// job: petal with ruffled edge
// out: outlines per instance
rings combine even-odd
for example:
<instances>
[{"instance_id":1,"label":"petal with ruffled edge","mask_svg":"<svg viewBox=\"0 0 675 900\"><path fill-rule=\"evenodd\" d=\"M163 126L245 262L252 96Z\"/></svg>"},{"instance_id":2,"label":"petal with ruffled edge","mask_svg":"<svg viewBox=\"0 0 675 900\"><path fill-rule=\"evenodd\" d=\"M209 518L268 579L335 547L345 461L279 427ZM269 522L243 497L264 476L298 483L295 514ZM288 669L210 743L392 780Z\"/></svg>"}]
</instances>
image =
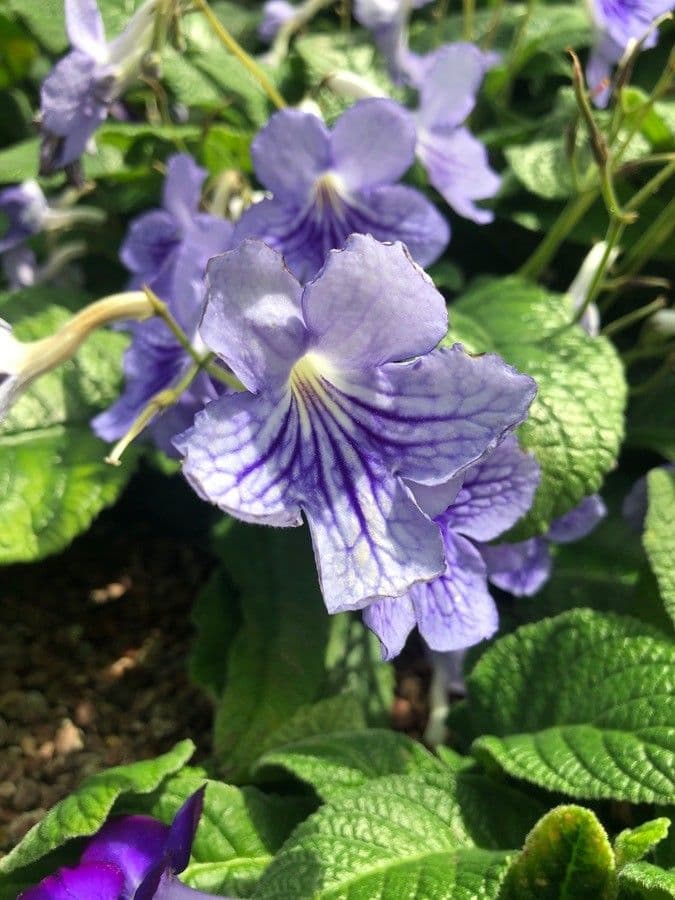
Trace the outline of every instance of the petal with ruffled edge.
<instances>
[{"instance_id":1,"label":"petal with ruffled edge","mask_svg":"<svg viewBox=\"0 0 675 900\"><path fill-rule=\"evenodd\" d=\"M97 5L96 0L64 0L65 17L67 34L72 46L98 62L106 62L108 54L103 21Z\"/></svg>"},{"instance_id":2,"label":"petal with ruffled edge","mask_svg":"<svg viewBox=\"0 0 675 900\"><path fill-rule=\"evenodd\" d=\"M385 245L366 235L354 234L348 240L344 250L330 253L319 278L307 285L302 297L302 306L313 349L343 371L372 368L393 360L400 360L427 353L442 339L447 329L447 313L444 300L429 277L413 263L408 252L401 244Z\"/></svg>"},{"instance_id":3,"label":"petal with ruffled edge","mask_svg":"<svg viewBox=\"0 0 675 900\"><path fill-rule=\"evenodd\" d=\"M495 216L492 212L476 206L473 201L493 197L499 189L502 179L490 168L486 148L465 128L428 130L420 129L418 133L417 154L427 170L429 181L457 213L479 224L491 222Z\"/></svg>"},{"instance_id":4,"label":"petal with ruffled edge","mask_svg":"<svg viewBox=\"0 0 675 900\"><path fill-rule=\"evenodd\" d=\"M74 868L63 868L46 878L38 885L27 890L20 894L18 900L120 900L124 886L124 875L115 865L97 862L91 863L83 863Z\"/></svg>"},{"instance_id":5,"label":"petal with ruffled edge","mask_svg":"<svg viewBox=\"0 0 675 900\"><path fill-rule=\"evenodd\" d=\"M496 355L468 356L459 344L449 348L439 348L428 355L410 362L388 364L373 372L327 375L324 384L333 404L350 420L355 439L387 462L393 470L406 479L428 485L439 484L460 474L486 455L525 418L537 389L532 379L519 373Z\"/></svg>"},{"instance_id":6,"label":"petal with ruffled edge","mask_svg":"<svg viewBox=\"0 0 675 900\"><path fill-rule=\"evenodd\" d=\"M540 469L534 457L522 451L515 436L509 436L487 457L467 472L462 486L452 504L441 518L451 529L477 541L490 541L502 534L516 523L530 508L540 477Z\"/></svg>"},{"instance_id":7,"label":"petal with ruffled edge","mask_svg":"<svg viewBox=\"0 0 675 900\"><path fill-rule=\"evenodd\" d=\"M330 142L333 169L348 192L395 182L401 178L414 162L415 148L415 128L411 115L395 101L379 98L370 98L358 102L339 117L331 133Z\"/></svg>"},{"instance_id":8,"label":"petal with ruffled edge","mask_svg":"<svg viewBox=\"0 0 675 900\"><path fill-rule=\"evenodd\" d=\"M446 567L442 575L429 583L414 585L409 592L420 633L430 648L437 651L451 651L466 648L492 636L498 628L498 615L495 603L488 590L486 566L479 552L468 540L445 529L443 537L446 559Z\"/></svg>"},{"instance_id":9,"label":"petal with ruffled edge","mask_svg":"<svg viewBox=\"0 0 675 900\"><path fill-rule=\"evenodd\" d=\"M199 332L206 345L224 360L248 389L253 391L284 385L294 363L303 354L307 341L307 335L301 312L301 286L286 268L280 255L260 241L245 241L241 246L211 260L208 266L206 280L206 306Z\"/></svg>"},{"instance_id":10,"label":"petal with ruffled edge","mask_svg":"<svg viewBox=\"0 0 675 900\"><path fill-rule=\"evenodd\" d=\"M452 128L461 125L473 109L479 89L486 71L495 62L492 54L486 54L473 44L460 42L444 46L434 53L423 80L418 86L420 93L417 117L420 128L433 129L439 127Z\"/></svg>"},{"instance_id":11,"label":"petal with ruffled edge","mask_svg":"<svg viewBox=\"0 0 675 900\"><path fill-rule=\"evenodd\" d=\"M562 544L580 540L591 532L607 514L607 508L598 494L585 497L576 507L566 514L553 521L546 536L551 541Z\"/></svg>"},{"instance_id":12,"label":"petal with ruffled edge","mask_svg":"<svg viewBox=\"0 0 675 900\"><path fill-rule=\"evenodd\" d=\"M184 227L189 227L193 220L200 204L202 186L207 174L206 170L196 164L193 158L189 154L182 153L173 155L169 160L163 187L163 207Z\"/></svg>"},{"instance_id":13,"label":"petal with ruffled edge","mask_svg":"<svg viewBox=\"0 0 675 900\"><path fill-rule=\"evenodd\" d=\"M533 538L523 542L511 544L481 545L479 549L487 566L489 580L492 584L518 597L533 595L543 586L550 576L552 567L552 561L547 541L542 538Z\"/></svg>"},{"instance_id":14,"label":"petal with ruffled edge","mask_svg":"<svg viewBox=\"0 0 675 900\"><path fill-rule=\"evenodd\" d=\"M273 115L267 124L257 134L252 144L251 151L257 177L280 201L304 203L308 199L319 176L330 168L331 164L329 132L323 122L315 115L298 110L286 109Z\"/></svg>"},{"instance_id":15,"label":"petal with ruffled edge","mask_svg":"<svg viewBox=\"0 0 675 900\"><path fill-rule=\"evenodd\" d=\"M405 595L397 598L389 598L377 601L366 607L363 611L363 622L380 640L383 660L390 660L399 655L405 645L408 636L416 624L416 616L409 596Z\"/></svg>"}]
</instances>

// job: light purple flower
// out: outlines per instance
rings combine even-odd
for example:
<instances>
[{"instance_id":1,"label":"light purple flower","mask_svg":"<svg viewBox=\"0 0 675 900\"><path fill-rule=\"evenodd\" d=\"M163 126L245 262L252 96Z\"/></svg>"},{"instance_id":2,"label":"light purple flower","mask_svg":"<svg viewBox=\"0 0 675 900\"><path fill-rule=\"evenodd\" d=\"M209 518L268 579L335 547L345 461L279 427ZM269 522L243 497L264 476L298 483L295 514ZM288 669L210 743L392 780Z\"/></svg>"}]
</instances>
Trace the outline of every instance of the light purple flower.
<instances>
[{"instance_id":1,"label":"light purple flower","mask_svg":"<svg viewBox=\"0 0 675 900\"><path fill-rule=\"evenodd\" d=\"M341 248L351 233L367 233L382 241L403 241L418 264L427 265L437 259L449 241L449 227L435 207L418 190L396 183L414 161L415 132L409 116L398 104L386 99L369 99L358 102L344 113L330 131L317 116L297 110L278 111L254 139L252 153L257 177L274 196L250 207L237 223L236 238L258 237L283 254L292 273L303 282L315 275L323 264L329 250Z\"/></svg>"},{"instance_id":2,"label":"light purple flower","mask_svg":"<svg viewBox=\"0 0 675 900\"><path fill-rule=\"evenodd\" d=\"M151 817L138 815L111 819L88 843L77 866L73 868L63 868L20 895L18 900L154 900L185 900L216 897L183 885L175 876L187 867L195 834L202 810L204 790L200 789L185 802L176 815L170 827Z\"/></svg>"},{"instance_id":3,"label":"light purple flower","mask_svg":"<svg viewBox=\"0 0 675 900\"><path fill-rule=\"evenodd\" d=\"M408 49L408 21L411 9L421 8L432 0L377 0L354 0L354 16L361 25L371 31L377 48L386 60L390 75L396 83L410 81L410 72L418 57Z\"/></svg>"},{"instance_id":4,"label":"light purple flower","mask_svg":"<svg viewBox=\"0 0 675 900\"><path fill-rule=\"evenodd\" d=\"M121 249L121 259L132 273L131 287L149 286L167 303L172 314L186 334L200 347L196 331L203 305L204 277L207 261L230 246L233 226L230 222L199 211L202 185L207 173L187 154L179 154L169 158L163 194L163 207L143 214L133 221ZM125 355L126 390L114 405L93 420L94 431L105 440L114 441L126 433L140 412L155 394L175 382L192 362L190 356L179 344L163 322L153 319L131 325L133 340ZM166 452L175 454L171 439L191 423L195 413L206 402L218 396L219 389L206 374L200 373L178 402L158 418L150 428L156 444Z\"/></svg>"},{"instance_id":5,"label":"light purple flower","mask_svg":"<svg viewBox=\"0 0 675 900\"><path fill-rule=\"evenodd\" d=\"M606 515L607 510L603 501L597 494L586 497L576 508L552 522L547 535L512 544L486 545L480 549L487 565L490 581L498 587L516 596L530 596L536 593L550 577L552 566L550 544L562 544L574 542L588 535Z\"/></svg>"},{"instance_id":6,"label":"light purple flower","mask_svg":"<svg viewBox=\"0 0 675 900\"><path fill-rule=\"evenodd\" d=\"M78 161L94 132L105 119L112 104L137 74L143 54L149 49L156 9L157 0L147 0L136 12L123 32L111 42L106 41L103 22L95 0L65 0L66 28L73 50L57 64L42 84L40 121L43 138L40 173L46 175Z\"/></svg>"},{"instance_id":7,"label":"light purple flower","mask_svg":"<svg viewBox=\"0 0 675 900\"><path fill-rule=\"evenodd\" d=\"M263 17L258 29L258 34L261 40L267 43L271 43L275 38L280 28L289 21L294 18L298 11L297 7L286 0L267 0L263 6Z\"/></svg>"},{"instance_id":8,"label":"light purple flower","mask_svg":"<svg viewBox=\"0 0 675 900\"><path fill-rule=\"evenodd\" d=\"M444 300L401 244L383 245L369 236L351 235L343 251L331 252L321 274L303 288L283 265L282 257L265 245L252 240L210 262L207 274L207 302L200 330L204 343L230 367L248 392L219 398L197 415L194 427L175 442L184 455L184 473L199 495L244 521L287 527L301 525L303 513L309 524L326 605L330 613L363 607L377 597L400 595L417 581L432 579L444 569L444 557L438 526L420 509L404 479L427 485L442 484L476 462L525 417L537 387L493 354L472 358L459 347L434 349L448 329Z\"/></svg>"},{"instance_id":9,"label":"light purple flower","mask_svg":"<svg viewBox=\"0 0 675 900\"><path fill-rule=\"evenodd\" d=\"M419 104L415 116L417 140L416 151L418 157L426 169L429 181L458 214L480 224L491 222L494 213L476 206L475 201L495 196L500 186L500 178L490 167L486 149L463 124L475 105L477 94L486 72L497 61L495 54L485 53L470 43L447 44L428 56L420 58L414 80L419 92Z\"/></svg>"},{"instance_id":10,"label":"light purple flower","mask_svg":"<svg viewBox=\"0 0 675 900\"><path fill-rule=\"evenodd\" d=\"M589 58L586 72L588 84L595 104L600 107L605 107L611 95L611 74L614 67L621 59L631 42L644 39L643 48L650 48L656 45L658 38L657 30L649 31L655 20L661 15L674 8L673 0L590 0L590 11L596 31L596 42Z\"/></svg>"},{"instance_id":11,"label":"light purple flower","mask_svg":"<svg viewBox=\"0 0 675 900\"><path fill-rule=\"evenodd\" d=\"M446 491L410 485L420 507L433 517L440 528L445 550L446 564L443 573L433 581L413 585L405 596L380 600L363 611L364 622L381 640L384 659L390 659L400 653L411 630L416 626L431 650L446 652L463 649L493 635L498 626L497 608L488 590L488 568L483 557L484 542L492 540L508 530L530 507L540 476L540 470L534 458L523 452L514 436L509 436L485 459L470 469L465 476L445 485Z\"/></svg>"},{"instance_id":12,"label":"light purple flower","mask_svg":"<svg viewBox=\"0 0 675 900\"><path fill-rule=\"evenodd\" d=\"M0 236L0 255L15 248L25 242L28 238L42 230L43 225L49 214L49 206L45 197L37 182L30 180L0 190L0 214L6 218L7 222L6 230Z\"/></svg>"}]
</instances>

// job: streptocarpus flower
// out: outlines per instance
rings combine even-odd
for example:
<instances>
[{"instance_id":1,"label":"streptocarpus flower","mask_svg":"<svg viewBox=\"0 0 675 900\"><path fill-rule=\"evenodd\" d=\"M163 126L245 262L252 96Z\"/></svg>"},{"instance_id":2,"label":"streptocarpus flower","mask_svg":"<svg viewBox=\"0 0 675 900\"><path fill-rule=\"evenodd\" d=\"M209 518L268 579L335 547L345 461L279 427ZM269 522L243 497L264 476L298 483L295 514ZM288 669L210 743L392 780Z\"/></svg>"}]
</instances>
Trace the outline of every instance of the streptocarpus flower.
<instances>
[{"instance_id":1,"label":"streptocarpus flower","mask_svg":"<svg viewBox=\"0 0 675 900\"><path fill-rule=\"evenodd\" d=\"M476 462L525 417L537 387L493 354L472 358L459 347L434 349L448 329L444 300L401 244L383 245L369 236L351 235L343 251L332 251L318 277L303 288L284 266L280 256L264 244L252 240L210 262L207 274L207 300L200 331L206 345L230 367L248 392L219 398L197 415L194 426L175 442L185 457L182 470L199 495L244 521L287 527L301 525L303 513L309 522L324 600L330 613L364 607L376 597L400 595L417 581L431 579L443 571L444 557L438 526L420 509L404 479L428 485L442 484Z\"/></svg>"},{"instance_id":2,"label":"streptocarpus flower","mask_svg":"<svg viewBox=\"0 0 675 900\"><path fill-rule=\"evenodd\" d=\"M204 274L208 260L230 246L233 227L229 221L199 211L202 185L207 173L187 154L179 154L169 158L163 192L163 208L145 213L133 221L121 250L122 261L133 274L132 286L147 284L164 301L182 329L200 347L196 329L202 311ZM141 411L156 393L172 384L191 363L190 357L163 323L157 319L132 326L133 340L125 355L124 367L126 379L125 391L114 405L93 420L94 431L104 439L112 442L125 434ZM150 429L156 444L167 452L174 453L171 438L190 424L198 408L218 395L218 390L207 375L200 373L177 403L155 420Z\"/></svg>"},{"instance_id":3,"label":"streptocarpus flower","mask_svg":"<svg viewBox=\"0 0 675 900\"><path fill-rule=\"evenodd\" d=\"M45 80L41 90L41 129L43 136L40 172L45 175L76 162L84 152L90 137L107 116L111 105L137 75L143 55L149 50L158 0L147 0L136 12L122 33L110 42L106 41L103 22L95 0L65 0L66 28L73 50L59 62Z\"/></svg>"},{"instance_id":4,"label":"streptocarpus flower","mask_svg":"<svg viewBox=\"0 0 675 900\"><path fill-rule=\"evenodd\" d=\"M444 489L410 486L420 507L434 517L440 529L445 549L446 564L443 573L433 581L413 585L406 595L377 601L364 610L364 622L381 640L384 658L389 659L401 652L410 631L416 626L431 650L448 651L461 650L491 636L497 630L498 618L496 606L488 590L488 567L483 557L483 544L506 532L530 507L540 476L540 470L534 458L523 452L514 436L509 436L485 459L470 469L465 476L447 484Z\"/></svg>"},{"instance_id":5,"label":"streptocarpus flower","mask_svg":"<svg viewBox=\"0 0 675 900\"><path fill-rule=\"evenodd\" d=\"M263 6L263 17L258 29L258 35L263 42L270 43L273 41L279 30L285 23L294 18L298 10L296 6L286 0L267 0Z\"/></svg>"},{"instance_id":6,"label":"streptocarpus flower","mask_svg":"<svg viewBox=\"0 0 675 900\"><path fill-rule=\"evenodd\" d=\"M407 30L409 16L412 9L420 8L428 4L431 0L354 0L354 16L360 24L371 31L376 45L386 60L390 75L395 82L407 81L418 57L409 50Z\"/></svg>"},{"instance_id":7,"label":"streptocarpus flower","mask_svg":"<svg viewBox=\"0 0 675 900\"><path fill-rule=\"evenodd\" d=\"M657 30L650 31L656 19L661 15L674 8L673 0L590 0L590 12L596 31L596 41L588 61L586 73L589 87L595 104L600 107L605 107L611 95L611 71L620 60L632 42L644 40L643 47L650 48L656 45L658 38Z\"/></svg>"},{"instance_id":8,"label":"streptocarpus flower","mask_svg":"<svg viewBox=\"0 0 675 900\"><path fill-rule=\"evenodd\" d=\"M204 790L200 789L185 802L169 827L150 816L132 815L109 820L88 843L77 866L73 868L63 868L20 895L18 900L185 900L216 897L183 885L175 876L187 867L195 834L202 810Z\"/></svg>"},{"instance_id":9,"label":"streptocarpus flower","mask_svg":"<svg viewBox=\"0 0 675 900\"><path fill-rule=\"evenodd\" d=\"M607 514L605 504L598 495L590 495L572 510L552 523L546 535L514 544L485 545L481 551L488 568L489 580L498 587L516 596L530 596L538 592L550 576L552 567L550 544L563 544L577 541L589 534Z\"/></svg>"},{"instance_id":10,"label":"streptocarpus flower","mask_svg":"<svg viewBox=\"0 0 675 900\"><path fill-rule=\"evenodd\" d=\"M490 167L486 149L463 124L475 105L477 94L486 72L495 63L496 55L485 53L471 43L447 44L427 57L420 58L415 84L419 91L419 104L415 116L417 138L416 153L426 169L429 181L459 215L481 224L490 222L494 217L492 213L477 206L474 201L494 196L500 187L500 178Z\"/></svg>"},{"instance_id":11,"label":"streptocarpus flower","mask_svg":"<svg viewBox=\"0 0 675 900\"><path fill-rule=\"evenodd\" d=\"M284 110L275 114L253 141L252 154L257 177L274 196L250 207L237 223L236 240L255 236L283 254L292 273L303 282L316 274L323 264L329 250L341 248L351 233L367 233L382 241L403 241L418 264L427 265L437 259L449 241L449 227L435 207L418 190L396 183L414 161L415 132L407 112L391 100L369 99L358 102L344 113L330 131L317 116L297 110Z\"/></svg>"}]
</instances>

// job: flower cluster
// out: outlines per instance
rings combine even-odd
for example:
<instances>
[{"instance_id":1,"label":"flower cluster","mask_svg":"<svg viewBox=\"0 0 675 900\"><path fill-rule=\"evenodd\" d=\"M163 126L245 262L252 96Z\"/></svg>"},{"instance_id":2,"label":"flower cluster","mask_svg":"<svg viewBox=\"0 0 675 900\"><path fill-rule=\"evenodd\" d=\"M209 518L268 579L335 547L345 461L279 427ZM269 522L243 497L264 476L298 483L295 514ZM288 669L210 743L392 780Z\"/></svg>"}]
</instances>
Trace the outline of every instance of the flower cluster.
<instances>
[{"instance_id":1,"label":"flower cluster","mask_svg":"<svg viewBox=\"0 0 675 900\"><path fill-rule=\"evenodd\" d=\"M76 867L60 869L20 895L18 900L131 900L186 900L213 899L216 895L207 894L184 885L176 877L188 864L192 845L203 807L204 789L200 789L187 800L179 810L170 827L149 816L136 815L110 819L87 844Z\"/></svg>"}]
</instances>

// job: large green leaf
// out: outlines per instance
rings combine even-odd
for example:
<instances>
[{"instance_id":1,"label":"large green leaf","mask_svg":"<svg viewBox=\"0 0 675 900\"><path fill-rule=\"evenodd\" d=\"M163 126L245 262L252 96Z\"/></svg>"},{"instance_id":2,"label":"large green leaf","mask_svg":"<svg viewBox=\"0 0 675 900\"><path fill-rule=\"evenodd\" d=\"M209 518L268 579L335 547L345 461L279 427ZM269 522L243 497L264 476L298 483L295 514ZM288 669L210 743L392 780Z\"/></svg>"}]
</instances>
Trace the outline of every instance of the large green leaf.
<instances>
[{"instance_id":1,"label":"large green leaf","mask_svg":"<svg viewBox=\"0 0 675 900\"><path fill-rule=\"evenodd\" d=\"M605 831L593 812L578 806L561 806L553 810L540 820L528 836L523 850L510 868L501 900L615 900L615 865L614 856Z\"/></svg>"},{"instance_id":2,"label":"large green leaf","mask_svg":"<svg viewBox=\"0 0 675 900\"><path fill-rule=\"evenodd\" d=\"M0 561L4 563L37 559L60 550L89 525L102 508L114 502L133 471L134 453L127 459L124 466L116 468L105 463L106 445L92 434L89 423L94 414L114 401L119 389L122 352L127 339L119 333L104 331L92 335L73 359L38 379L18 401L0 426L0 516L4 523L0 543ZM0 299L0 314L13 324L15 334L22 340L32 340L52 333L68 319L70 311L82 298L69 292L40 288L23 291Z\"/></svg>"},{"instance_id":3,"label":"large green leaf","mask_svg":"<svg viewBox=\"0 0 675 900\"><path fill-rule=\"evenodd\" d=\"M468 699L465 714L476 738L472 750L479 759L500 766L511 775L564 794L585 798L610 798L635 802L671 803L675 797L675 646L636 620L578 610L522 628L499 641L481 657L467 679Z\"/></svg>"},{"instance_id":4,"label":"large green leaf","mask_svg":"<svg viewBox=\"0 0 675 900\"><path fill-rule=\"evenodd\" d=\"M659 587L660 593L669 616L675 625L675 472L662 469L655 469L648 474L648 505L643 542Z\"/></svg>"},{"instance_id":5,"label":"large green leaf","mask_svg":"<svg viewBox=\"0 0 675 900\"><path fill-rule=\"evenodd\" d=\"M44 819L34 826L19 844L7 856L0 860L0 873L10 873L32 863L72 838L92 835L102 826L116 801L122 794L144 794L155 790L164 779L178 771L187 762L194 750L193 742L187 740L179 743L169 752L156 758L110 769L85 780L77 791L67 797L48 812Z\"/></svg>"},{"instance_id":6,"label":"large green leaf","mask_svg":"<svg viewBox=\"0 0 675 900\"><path fill-rule=\"evenodd\" d=\"M670 819L664 817L648 821L634 828L622 831L615 840L614 845L617 866L621 868L629 863L638 862L658 844L662 842L667 836L671 825Z\"/></svg>"},{"instance_id":7,"label":"large green leaf","mask_svg":"<svg viewBox=\"0 0 675 900\"><path fill-rule=\"evenodd\" d=\"M643 861L626 865L619 874L619 900L668 900L675 897L675 870L665 870L655 865Z\"/></svg>"},{"instance_id":8,"label":"large green leaf","mask_svg":"<svg viewBox=\"0 0 675 900\"><path fill-rule=\"evenodd\" d=\"M572 509L585 496L598 490L605 475L615 464L623 433L623 417L626 389L623 367L611 343L603 337L592 338L577 325L569 326L573 313L566 297L548 292L515 278L486 282L472 289L452 305L450 313L451 330L445 342L461 340L474 352L495 351L521 371L532 376L538 384L538 392L527 420L520 428L519 435L523 449L533 451L542 469L542 476L531 511L512 534L512 539L520 539L546 530L551 521Z\"/></svg>"}]
</instances>

